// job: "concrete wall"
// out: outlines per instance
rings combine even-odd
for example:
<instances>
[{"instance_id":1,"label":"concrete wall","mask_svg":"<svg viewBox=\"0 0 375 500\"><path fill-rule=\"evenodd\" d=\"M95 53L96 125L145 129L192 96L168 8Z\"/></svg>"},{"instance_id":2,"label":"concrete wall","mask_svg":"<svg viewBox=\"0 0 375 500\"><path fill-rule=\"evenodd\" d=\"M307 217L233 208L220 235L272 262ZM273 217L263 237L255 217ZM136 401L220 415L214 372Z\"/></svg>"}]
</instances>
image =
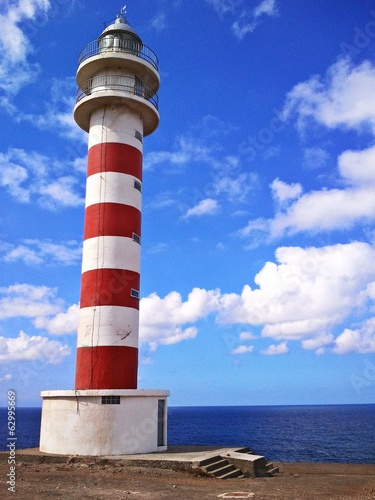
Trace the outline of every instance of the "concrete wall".
<instances>
[{"instance_id":1,"label":"concrete wall","mask_svg":"<svg viewBox=\"0 0 375 500\"><path fill-rule=\"evenodd\" d=\"M167 450L167 411L165 411L163 424L165 440L163 446L158 446L158 400L166 400L169 391L150 391L134 390L112 391L99 390L97 391L47 391L42 393L43 398L40 448L42 452L57 454L104 456L155 452ZM120 404L102 404L102 396L120 396Z\"/></svg>"}]
</instances>

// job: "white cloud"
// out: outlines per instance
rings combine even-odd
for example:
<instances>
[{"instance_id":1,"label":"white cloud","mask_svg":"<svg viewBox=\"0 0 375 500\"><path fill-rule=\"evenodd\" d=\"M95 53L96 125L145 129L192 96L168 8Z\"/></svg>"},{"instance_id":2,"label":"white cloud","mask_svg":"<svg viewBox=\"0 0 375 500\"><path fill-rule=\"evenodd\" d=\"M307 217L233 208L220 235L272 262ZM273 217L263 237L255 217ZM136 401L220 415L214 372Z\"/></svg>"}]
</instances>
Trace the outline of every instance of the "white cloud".
<instances>
[{"instance_id":1,"label":"white cloud","mask_svg":"<svg viewBox=\"0 0 375 500\"><path fill-rule=\"evenodd\" d=\"M329 162L330 156L327 151L320 147L309 147L304 150L304 162L306 167L311 170L319 169L323 167Z\"/></svg>"},{"instance_id":2,"label":"white cloud","mask_svg":"<svg viewBox=\"0 0 375 500\"><path fill-rule=\"evenodd\" d=\"M0 378L0 382L8 381L12 380L12 375L10 374L6 374L4 377Z\"/></svg>"},{"instance_id":3,"label":"white cloud","mask_svg":"<svg viewBox=\"0 0 375 500\"><path fill-rule=\"evenodd\" d=\"M300 196L302 192L302 188L301 184L297 183L288 184L284 182L277 178L272 183L270 186L271 188L273 197L280 203L283 203L287 201L296 199Z\"/></svg>"},{"instance_id":4,"label":"white cloud","mask_svg":"<svg viewBox=\"0 0 375 500\"><path fill-rule=\"evenodd\" d=\"M262 335L279 340L307 340L320 336L349 317L352 312L365 306L368 300L368 285L374 281L375 273L375 249L366 243L355 242L345 245L337 245L320 248L280 247L276 252L277 263L267 262L254 279L257 288L253 289L247 284L241 294L226 294L221 297L218 321L225 323L244 323L263 326Z\"/></svg>"},{"instance_id":5,"label":"white cloud","mask_svg":"<svg viewBox=\"0 0 375 500\"><path fill-rule=\"evenodd\" d=\"M371 222L375 220L375 198L374 194L375 178L375 147L371 147L365 150L359 151L346 150L338 158L338 173L344 188L325 189L313 191L302 194L302 187L298 184L289 185L277 179L271 184L273 196L280 201L284 200L273 219L262 219L252 220L238 233L243 237L251 238L258 232L268 234L272 238L279 238L286 234L295 234L299 232L307 232L316 233L326 231L349 229L358 224Z\"/></svg>"},{"instance_id":6,"label":"white cloud","mask_svg":"<svg viewBox=\"0 0 375 500\"><path fill-rule=\"evenodd\" d=\"M206 0L215 10L222 20L226 14L230 14L235 18L231 28L236 37L241 40L247 33L254 31L264 16L276 16L278 12L276 0L262 0L254 7L250 8L245 0Z\"/></svg>"},{"instance_id":7,"label":"white cloud","mask_svg":"<svg viewBox=\"0 0 375 500\"><path fill-rule=\"evenodd\" d=\"M336 230L346 230L360 224L364 225L375 221L375 199L374 195L375 177L375 146L356 151L348 150L341 153L337 160L338 187L315 190L302 194L302 188L282 206L278 207L273 219L263 219L251 220L239 235L252 238L252 246L258 240L267 235L272 238L278 238L286 234L295 234L299 232L315 233ZM295 86L287 96L283 114L285 118L295 119L302 132L313 123L332 129L342 128L375 133L375 102L373 98L373 89L375 85L375 66L367 61L355 66L347 59L341 59L329 68L325 77L315 76ZM328 161L328 153L321 148L314 147L305 149L305 162L309 168L319 168ZM280 199L281 187L288 186L277 178L270 186L275 197Z\"/></svg>"},{"instance_id":8,"label":"white cloud","mask_svg":"<svg viewBox=\"0 0 375 500\"><path fill-rule=\"evenodd\" d=\"M204 196L208 199L214 199L221 197L220 199L232 203L248 203L249 195L259 184L258 175L254 172L244 172L240 157L236 154L223 154L222 137L237 129L229 123L225 123L208 114L200 122L189 129L185 135L177 137L174 146L168 151L156 151L146 154L144 160L144 170L152 170L163 163L163 172L175 175L180 171L195 164L201 169L206 166L213 171L212 181L204 186ZM155 201L150 206L158 208L165 208L177 204L182 205L177 199L182 190L178 193L167 191L157 196Z\"/></svg>"},{"instance_id":9,"label":"white cloud","mask_svg":"<svg viewBox=\"0 0 375 500\"><path fill-rule=\"evenodd\" d=\"M261 351L262 354L267 355L275 355L286 354L290 351L287 345L287 342L283 342L277 345L272 344L266 349Z\"/></svg>"},{"instance_id":10,"label":"white cloud","mask_svg":"<svg viewBox=\"0 0 375 500\"><path fill-rule=\"evenodd\" d=\"M197 328L190 326L184 329L182 325L191 324L207 316L218 308L218 303L220 296L220 292L216 290L207 291L202 289L194 288L188 297L187 301L183 302L181 295L176 292L172 292L162 299L155 293L141 300L140 309L140 340L151 345L154 349L159 344L172 344L177 343L183 340L194 338L197 334Z\"/></svg>"},{"instance_id":11,"label":"white cloud","mask_svg":"<svg viewBox=\"0 0 375 500\"><path fill-rule=\"evenodd\" d=\"M218 212L219 208L219 204L216 200L209 198L206 199L202 200L196 205L188 210L184 216L184 218L199 217L205 215L214 215Z\"/></svg>"},{"instance_id":12,"label":"white cloud","mask_svg":"<svg viewBox=\"0 0 375 500\"><path fill-rule=\"evenodd\" d=\"M241 345L231 351L233 355L238 355L243 354L252 353L254 349L254 346L249 346Z\"/></svg>"},{"instance_id":13,"label":"white cloud","mask_svg":"<svg viewBox=\"0 0 375 500\"><path fill-rule=\"evenodd\" d=\"M34 151L27 151L20 149L10 148L7 153L0 153L0 186L6 189L12 197L21 203L28 203L35 199L43 206L49 209L54 209L59 206L65 206L74 207L84 205L83 186L77 186L78 182L77 177L70 175L63 175L73 168L69 162L62 162L49 158Z\"/></svg>"},{"instance_id":14,"label":"white cloud","mask_svg":"<svg viewBox=\"0 0 375 500\"><path fill-rule=\"evenodd\" d=\"M338 158L338 165L339 171L342 177L347 183L357 187L367 187L369 183L375 186L375 146L374 146L367 149L358 151L348 150L344 151Z\"/></svg>"},{"instance_id":15,"label":"white cloud","mask_svg":"<svg viewBox=\"0 0 375 500\"><path fill-rule=\"evenodd\" d=\"M349 352L372 352L374 345L374 320L365 320L359 328L359 314L367 310L375 300L375 248L366 243L354 242L346 245L337 245L320 248L281 247L276 250L276 262L267 262L254 278L256 288L245 285L241 294L194 288L185 301L178 292L171 292L163 298L154 293L142 299L140 306L140 340L154 350L159 344L168 345L195 338L198 333L197 322L214 313L217 324L261 325L263 337L272 338L281 343L265 350L265 354L287 352L286 341L301 341L303 349L310 349L321 355L326 349L338 354ZM0 289L0 319L27 317L32 319L35 327L54 335L74 333L77 326L78 304L74 304L67 311L62 302L56 298L56 290L45 287L36 287L24 284ZM356 317L356 327L351 329L349 322L345 330L335 339L332 332L351 317ZM239 345L236 337L236 343L230 347L234 354L249 353L253 346ZM239 336L240 342L258 339L256 335L243 329Z\"/></svg>"},{"instance_id":16,"label":"white cloud","mask_svg":"<svg viewBox=\"0 0 375 500\"><path fill-rule=\"evenodd\" d=\"M70 306L66 312L61 312L54 316L50 318L51 317L42 316L36 317L33 323L36 328L45 330L52 335L56 335L73 334L77 332L78 324L79 304L74 304Z\"/></svg>"},{"instance_id":17,"label":"white cloud","mask_svg":"<svg viewBox=\"0 0 375 500\"><path fill-rule=\"evenodd\" d=\"M336 338L333 350L336 354L346 354L351 352L364 353L375 353L375 318L367 319L360 328L355 330L347 328Z\"/></svg>"},{"instance_id":18,"label":"white cloud","mask_svg":"<svg viewBox=\"0 0 375 500\"><path fill-rule=\"evenodd\" d=\"M254 9L254 14L255 18L257 18L263 15L273 16L277 14L277 11L276 0L262 0L260 4Z\"/></svg>"},{"instance_id":19,"label":"white cloud","mask_svg":"<svg viewBox=\"0 0 375 500\"><path fill-rule=\"evenodd\" d=\"M62 79L54 79L50 85L50 95L43 113L37 114L24 113L21 109L16 112L11 114L16 121L26 121L42 130L55 130L62 136L82 144L82 150L76 151L72 151L76 161L86 161L87 133L78 126L75 121L73 112L76 101L75 97L76 91L76 82L74 77L69 77ZM78 157L83 154L86 155L81 158Z\"/></svg>"},{"instance_id":20,"label":"white cloud","mask_svg":"<svg viewBox=\"0 0 375 500\"><path fill-rule=\"evenodd\" d=\"M149 170L160 164L169 164L182 166L192 162L199 162L212 164L213 160L214 146L208 146L205 142L204 137L198 140L189 134L185 137L181 137L177 138L176 146L175 146L174 151L165 151L151 152L145 155L144 162L144 169Z\"/></svg>"},{"instance_id":21,"label":"white cloud","mask_svg":"<svg viewBox=\"0 0 375 500\"><path fill-rule=\"evenodd\" d=\"M375 219L375 202L374 191L371 185L360 189L333 189L329 190L313 191L304 195L293 204L284 212L278 213L270 223L270 234L272 238L280 238L284 233L291 234L308 231L314 233L336 230L349 229L353 227L356 223L366 223Z\"/></svg>"},{"instance_id":22,"label":"white cloud","mask_svg":"<svg viewBox=\"0 0 375 500\"><path fill-rule=\"evenodd\" d=\"M54 315L60 312L63 306L62 301L56 298L56 290L45 286L35 286L27 284L17 284L7 287L0 287L0 320L18 317L34 318L40 316L49 316Z\"/></svg>"},{"instance_id":23,"label":"white cloud","mask_svg":"<svg viewBox=\"0 0 375 500\"><path fill-rule=\"evenodd\" d=\"M66 356L70 355L70 347L59 342L55 341L51 341L45 337L37 336L30 336L21 331L18 337L12 338L0 337L0 362L23 361L32 361L39 360L44 361L50 364L56 364L61 363Z\"/></svg>"},{"instance_id":24,"label":"white cloud","mask_svg":"<svg viewBox=\"0 0 375 500\"><path fill-rule=\"evenodd\" d=\"M333 334L329 333L324 333L324 332L314 338L312 338L308 339L301 342L303 349L310 350L319 350L324 347L332 344L334 339L334 338Z\"/></svg>"},{"instance_id":25,"label":"white cloud","mask_svg":"<svg viewBox=\"0 0 375 500\"><path fill-rule=\"evenodd\" d=\"M47 240L24 240L21 244L15 245L6 244L4 247L5 254L2 259L6 262L12 262L21 261L27 265L39 265L52 262L64 265L73 265L80 262L82 255L82 245L75 241L70 241L63 243L57 243Z\"/></svg>"},{"instance_id":26,"label":"white cloud","mask_svg":"<svg viewBox=\"0 0 375 500\"><path fill-rule=\"evenodd\" d=\"M171 151L159 151L146 154L144 160L144 169L150 169L159 164L169 164L175 166L182 166L193 163L198 163L207 165L214 168L232 169L237 160L235 156L229 155L223 158L217 159L218 155L222 155L223 150L222 145L219 139L233 131L234 127L230 124L222 121L211 115L205 115L195 126L191 127L185 135L177 137L174 145ZM172 170L175 172L176 168Z\"/></svg>"},{"instance_id":27,"label":"white cloud","mask_svg":"<svg viewBox=\"0 0 375 500\"><path fill-rule=\"evenodd\" d=\"M214 182L211 190L215 196L225 195L231 203L243 203L248 201L249 194L254 188L258 186L258 176L254 173L242 173L236 176L222 175L224 176L217 176Z\"/></svg>"},{"instance_id":28,"label":"white cloud","mask_svg":"<svg viewBox=\"0 0 375 500\"><path fill-rule=\"evenodd\" d=\"M239 339L244 341L245 340L252 340L257 338L254 334L250 332L244 331L245 332L241 332L239 336Z\"/></svg>"},{"instance_id":29,"label":"white cloud","mask_svg":"<svg viewBox=\"0 0 375 500\"><path fill-rule=\"evenodd\" d=\"M328 69L326 76L322 78L317 75L304 82L298 84L288 93L284 110L284 117L295 117L300 130L304 130L311 121L329 128L344 127L358 130L368 126L375 132L375 101L373 97L373 91L375 84L375 68L368 60L354 67L349 59L341 59Z\"/></svg>"},{"instance_id":30,"label":"white cloud","mask_svg":"<svg viewBox=\"0 0 375 500\"><path fill-rule=\"evenodd\" d=\"M34 80L38 72L38 66L28 62L28 56L32 53L33 49L29 40L22 30L22 23L28 20L31 20L38 15L46 15L50 7L50 0L21 0L16 2L7 2L0 14L0 24L2 28L0 34L0 47L2 56L0 62L0 89L9 94L15 94L26 84Z\"/></svg>"},{"instance_id":31,"label":"white cloud","mask_svg":"<svg viewBox=\"0 0 375 500\"><path fill-rule=\"evenodd\" d=\"M235 0L206 0L207 3L213 6L218 15L222 18L227 12L234 13L237 4L241 3L241 0L239 2Z\"/></svg>"},{"instance_id":32,"label":"white cloud","mask_svg":"<svg viewBox=\"0 0 375 500\"><path fill-rule=\"evenodd\" d=\"M166 16L165 12L159 12L151 21L151 27L155 29L158 33L159 32L163 31L166 27Z\"/></svg>"},{"instance_id":33,"label":"white cloud","mask_svg":"<svg viewBox=\"0 0 375 500\"><path fill-rule=\"evenodd\" d=\"M6 320L12 318L28 318L32 320L35 327L44 330L53 335L59 335L75 333L77 329L79 306L78 304L72 304L66 311L63 301L56 297L56 290L45 286L35 286L27 284L16 284L11 286L0 288L0 320Z\"/></svg>"},{"instance_id":34,"label":"white cloud","mask_svg":"<svg viewBox=\"0 0 375 500\"><path fill-rule=\"evenodd\" d=\"M370 333L371 322L364 323L360 330L347 331L335 340L332 331L353 315L364 311L375 297L375 249L366 243L354 242L346 245L336 245L319 248L281 247L276 250L276 262L267 262L254 278L256 288L245 285L241 294L231 293L223 294L218 290L193 289L185 303L179 293L172 292L162 299L155 293L141 300L141 340L155 348L159 344L176 343L188 338L194 338L197 334L196 322L214 313L218 324L239 324L258 325L262 327L262 336L275 339L281 343L265 350L266 354L287 352L286 340L301 341L303 349L311 349L320 355L327 348L338 354L356 345L357 352L371 352L373 339ZM242 331L239 338L241 342L258 339L250 332ZM240 346L232 345L231 349L240 354L244 347L237 351Z\"/></svg>"}]
</instances>

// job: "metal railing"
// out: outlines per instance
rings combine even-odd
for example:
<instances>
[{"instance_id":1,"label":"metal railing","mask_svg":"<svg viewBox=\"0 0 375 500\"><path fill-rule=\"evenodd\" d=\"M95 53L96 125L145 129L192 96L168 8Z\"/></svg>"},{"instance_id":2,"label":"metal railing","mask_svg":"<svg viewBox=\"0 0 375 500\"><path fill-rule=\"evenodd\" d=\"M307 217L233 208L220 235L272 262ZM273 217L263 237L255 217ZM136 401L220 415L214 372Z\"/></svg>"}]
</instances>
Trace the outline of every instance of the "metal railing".
<instances>
[{"instance_id":1,"label":"metal railing","mask_svg":"<svg viewBox=\"0 0 375 500\"><path fill-rule=\"evenodd\" d=\"M104 37L104 38L91 42L84 47L79 56L78 63L79 64L91 57L106 53L112 53L116 52L121 53L121 52L130 54L140 58L148 62L158 71L159 63L156 55L149 47L145 46L134 40L130 39L121 39L117 37Z\"/></svg>"},{"instance_id":2,"label":"metal railing","mask_svg":"<svg viewBox=\"0 0 375 500\"><path fill-rule=\"evenodd\" d=\"M143 83L140 79L136 78L118 75L103 75L101 76L96 76L88 80L78 89L76 102L77 103L85 97L96 92L112 90L113 91L119 91L129 95L141 97L149 102L158 110L158 96L151 87Z\"/></svg>"}]
</instances>

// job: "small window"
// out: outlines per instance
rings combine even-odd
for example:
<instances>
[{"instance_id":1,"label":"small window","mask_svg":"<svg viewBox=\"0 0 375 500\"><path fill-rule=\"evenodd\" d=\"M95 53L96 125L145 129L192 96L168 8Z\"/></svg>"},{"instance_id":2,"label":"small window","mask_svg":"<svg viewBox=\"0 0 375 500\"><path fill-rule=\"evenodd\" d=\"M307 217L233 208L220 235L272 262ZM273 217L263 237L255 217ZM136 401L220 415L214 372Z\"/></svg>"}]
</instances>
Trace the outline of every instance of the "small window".
<instances>
[{"instance_id":1,"label":"small window","mask_svg":"<svg viewBox=\"0 0 375 500\"><path fill-rule=\"evenodd\" d=\"M138 290L132 289L131 290L131 297L139 299L140 295L140 292Z\"/></svg>"},{"instance_id":2,"label":"small window","mask_svg":"<svg viewBox=\"0 0 375 500\"><path fill-rule=\"evenodd\" d=\"M135 180L134 181L134 188L140 191L141 193L142 191L142 185L139 181Z\"/></svg>"},{"instance_id":3,"label":"small window","mask_svg":"<svg viewBox=\"0 0 375 500\"><path fill-rule=\"evenodd\" d=\"M102 404L120 404L120 396L116 396L110 395L112 396L102 396Z\"/></svg>"},{"instance_id":4,"label":"small window","mask_svg":"<svg viewBox=\"0 0 375 500\"><path fill-rule=\"evenodd\" d=\"M143 137L141 133L137 130L135 130L135 138L139 140L142 144L143 140Z\"/></svg>"},{"instance_id":5,"label":"small window","mask_svg":"<svg viewBox=\"0 0 375 500\"><path fill-rule=\"evenodd\" d=\"M133 233L132 237L133 241L134 241L139 244L141 244L141 238L138 234L134 233Z\"/></svg>"}]
</instances>

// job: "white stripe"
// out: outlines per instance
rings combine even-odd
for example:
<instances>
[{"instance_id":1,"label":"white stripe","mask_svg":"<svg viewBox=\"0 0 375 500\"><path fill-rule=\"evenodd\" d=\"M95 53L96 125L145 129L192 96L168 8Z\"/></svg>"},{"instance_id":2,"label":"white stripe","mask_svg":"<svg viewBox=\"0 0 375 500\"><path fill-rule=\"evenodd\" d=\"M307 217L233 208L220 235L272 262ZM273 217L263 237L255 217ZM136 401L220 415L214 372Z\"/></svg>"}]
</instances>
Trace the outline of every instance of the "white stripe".
<instances>
[{"instance_id":1,"label":"white stripe","mask_svg":"<svg viewBox=\"0 0 375 500\"><path fill-rule=\"evenodd\" d=\"M99 108L92 113L90 120L90 125L88 147L90 148L95 145L107 142L121 143L131 145L143 153L143 143L134 136L136 130L143 135L143 122L141 116L124 105L119 105L112 109L108 106Z\"/></svg>"},{"instance_id":2,"label":"white stripe","mask_svg":"<svg viewBox=\"0 0 375 500\"><path fill-rule=\"evenodd\" d=\"M90 238L84 241L83 246L82 269L82 273L92 270L99 269L123 269L140 273L140 244L134 241L130 238L117 236L99 236L101 237Z\"/></svg>"},{"instance_id":3,"label":"white stripe","mask_svg":"<svg viewBox=\"0 0 375 500\"><path fill-rule=\"evenodd\" d=\"M88 177L86 183L86 207L100 203L112 203L125 204L137 208L140 212L142 208L142 196L140 191L134 187L134 181L139 181L136 177L127 174L114 172L105 172L94 174Z\"/></svg>"},{"instance_id":4,"label":"white stripe","mask_svg":"<svg viewBox=\"0 0 375 500\"><path fill-rule=\"evenodd\" d=\"M114 306L98 306L94 307L89 307L80 309L79 316L78 332L77 347L114 346L119 346L138 347L139 311L133 308Z\"/></svg>"}]
</instances>

